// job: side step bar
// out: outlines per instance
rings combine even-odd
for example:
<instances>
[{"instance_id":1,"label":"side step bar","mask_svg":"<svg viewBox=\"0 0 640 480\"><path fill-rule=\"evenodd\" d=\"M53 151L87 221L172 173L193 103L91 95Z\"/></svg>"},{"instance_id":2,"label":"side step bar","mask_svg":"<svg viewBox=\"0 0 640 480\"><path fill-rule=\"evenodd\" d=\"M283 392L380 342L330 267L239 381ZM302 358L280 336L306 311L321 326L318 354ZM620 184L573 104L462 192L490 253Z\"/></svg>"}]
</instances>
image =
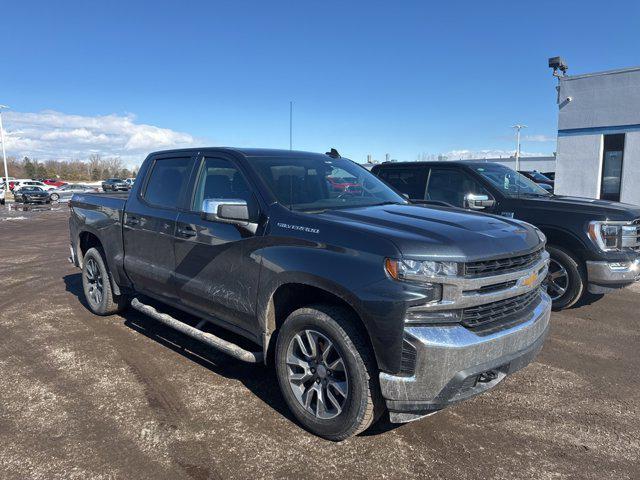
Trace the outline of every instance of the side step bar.
<instances>
[{"instance_id":1,"label":"side step bar","mask_svg":"<svg viewBox=\"0 0 640 480\"><path fill-rule=\"evenodd\" d=\"M167 314L158 312L154 307L141 302L135 297L131 303L131 307L140 312L147 315L164 324L181 332L186 335L221 351L228 355L245 362L252 363L259 363L263 361L263 352L253 352L246 350L235 344L220 338L210 333L198 329L178 320Z\"/></svg>"}]
</instances>

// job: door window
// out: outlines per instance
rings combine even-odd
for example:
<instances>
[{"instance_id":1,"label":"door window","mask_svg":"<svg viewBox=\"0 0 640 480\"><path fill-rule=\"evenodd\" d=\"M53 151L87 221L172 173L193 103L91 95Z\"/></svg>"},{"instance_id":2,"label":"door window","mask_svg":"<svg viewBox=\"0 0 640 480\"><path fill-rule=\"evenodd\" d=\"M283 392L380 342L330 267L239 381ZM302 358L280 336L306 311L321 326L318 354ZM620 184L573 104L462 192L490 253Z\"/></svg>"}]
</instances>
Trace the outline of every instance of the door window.
<instances>
[{"instance_id":1,"label":"door window","mask_svg":"<svg viewBox=\"0 0 640 480\"><path fill-rule=\"evenodd\" d=\"M250 189L243 176L236 166L229 160L217 158L206 158L201 169L195 191L192 207L192 211L200 211L204 200L207 199L234 199L245 200L250 205L253 197Z\"/></svg>"},{"instance_id":2,"label":"door window","mask_svg":"<svg viewBox=\"0 0 640 480\"><path fill-rule=\"evenodd\" d=\"M151 171L143 198L149 203L159 207L176 209L184 189L188 181L190 166L190 158L185 157L183 158L175 158L159 159L155 161Z\"/></svg>"},{"instance_id":3,"label":"door window","mask_svg":"<svg viewBox=\"0 0 640 480\"><path fill-rule=\"evenodd\" d=\"M389 184L402 193L408 195L410 199L424 199L426 179L426 168L418 168L414 167L408 168L393 168L381 169L379 176Z\"/></svg>"},{"instance_id":4,"label":"door window","mask_svg":"<svg viewBox=\"0 0 640 480\"><path fill-rule=\"evenodd\" d=\"M459 170L450 169L432 168L429 177L427 191L427 199L430 200L446 202L454 206L464 208L464 199L467 194L480 194L487 195L491 198L489 192L476 181L466 173Z\"/></svg>"}]
</instances>

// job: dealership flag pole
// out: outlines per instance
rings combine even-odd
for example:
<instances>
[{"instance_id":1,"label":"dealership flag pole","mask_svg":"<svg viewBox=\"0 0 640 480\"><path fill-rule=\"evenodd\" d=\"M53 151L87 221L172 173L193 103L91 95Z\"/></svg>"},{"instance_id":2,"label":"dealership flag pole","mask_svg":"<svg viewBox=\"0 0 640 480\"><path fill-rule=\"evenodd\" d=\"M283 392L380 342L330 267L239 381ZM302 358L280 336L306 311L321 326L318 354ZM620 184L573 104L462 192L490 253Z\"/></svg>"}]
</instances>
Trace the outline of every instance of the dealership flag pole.
<instances>
[{"instance_id":1,"label":"dealership flag pole","mask_svg":"<svg viewBox=\"0 0 640 480\"><path fill-rule=\"evenodd\" d=\"M4 167L5 181L5 194L9 193L9 183L7 163L6 156L4 136L2 120L2 109L6 109L10 107L4 105L0 105L0 141L2 144L2 151Z\"/></svg>"}]
</instances>

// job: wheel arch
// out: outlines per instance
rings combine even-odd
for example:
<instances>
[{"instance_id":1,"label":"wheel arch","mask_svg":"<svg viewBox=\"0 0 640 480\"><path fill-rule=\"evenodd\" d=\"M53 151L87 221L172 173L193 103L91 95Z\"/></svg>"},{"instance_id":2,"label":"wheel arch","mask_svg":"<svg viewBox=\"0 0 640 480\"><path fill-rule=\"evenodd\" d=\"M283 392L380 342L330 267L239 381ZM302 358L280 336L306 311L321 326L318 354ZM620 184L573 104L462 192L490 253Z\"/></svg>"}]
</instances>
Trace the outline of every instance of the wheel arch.
<instances>
[{"instance_id":1,"label":"wheel arch","mask_svg":"<svg viewBox=\"0 0 640 480\"><path fill-rule=\"evenodd\" d=\"M278 285L272 292L268 299L264 319L264 341L265 361L271 360L278 330L290 314L300 308L315 304L327 304L341 307L350 312L357 327L363 334L370 348L374 351L372 342L366 325L354 299L347 293L342 291L338 286L334 286L327 282L312 282L298 279L284 282Z\"/></svg>"}]
</instances>

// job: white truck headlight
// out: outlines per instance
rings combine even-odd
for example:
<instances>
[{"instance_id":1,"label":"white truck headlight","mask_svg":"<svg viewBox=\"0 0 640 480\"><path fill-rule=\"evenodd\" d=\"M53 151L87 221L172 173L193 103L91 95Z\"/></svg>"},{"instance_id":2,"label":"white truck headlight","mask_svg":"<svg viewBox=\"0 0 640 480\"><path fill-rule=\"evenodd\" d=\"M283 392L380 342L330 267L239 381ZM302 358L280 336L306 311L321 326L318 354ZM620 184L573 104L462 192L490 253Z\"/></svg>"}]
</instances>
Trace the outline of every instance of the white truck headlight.
<instances>
[{"instance_id":1,"label":"white truck headlight","mask_svg":"<svg viewBox=\"0 0 640 480\"><path fill-rule=\"evenodd\" d=\"M435 278L441 277L458 276L460 268L458 262L440 261L421 261L404 259L402 260L386 259L385 266L388 274L393 278L399 280L407 280L421 282L429 282Z\"/></svg>"}]
</instances>

